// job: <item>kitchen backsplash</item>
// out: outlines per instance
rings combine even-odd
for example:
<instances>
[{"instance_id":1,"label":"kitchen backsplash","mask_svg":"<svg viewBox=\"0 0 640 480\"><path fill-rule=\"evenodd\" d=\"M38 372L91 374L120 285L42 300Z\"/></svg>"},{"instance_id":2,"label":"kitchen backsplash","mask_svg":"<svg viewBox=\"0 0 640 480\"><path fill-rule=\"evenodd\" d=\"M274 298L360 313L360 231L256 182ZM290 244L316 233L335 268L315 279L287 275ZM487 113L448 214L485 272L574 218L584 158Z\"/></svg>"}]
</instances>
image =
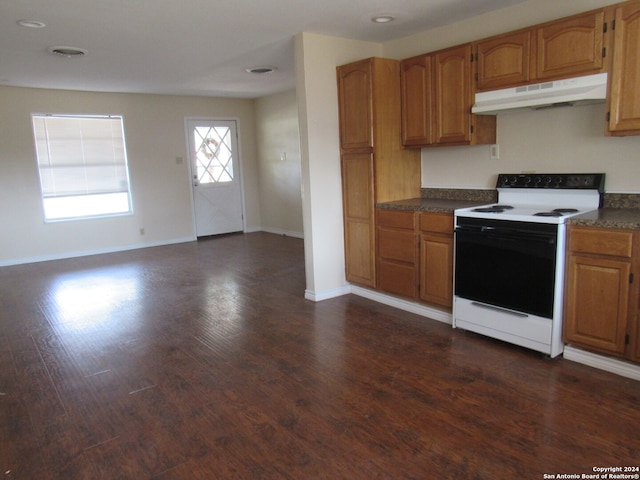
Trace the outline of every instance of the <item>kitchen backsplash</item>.
<instances>
[{"instance_id":1,"label":"kitchen backsplash","mask_svg":"<svg viewBox=\"0 0 640 480\"><path fill-rule=\"evenodd\" d=\"M497 202L497 190L491 190L470 189L428 188L421 188L421 197L425 198L453 200L463 200L476 201L488 203Z\"/></svg>"},{"instance_id":2,"label":"kitchen backsplash","mask_svg":"<svg viewBox=\"0 0 640 480\"><path fill-rule=\"evenodd\" d=\"M603 199L603 208L640 208L640 194L629 194L605 193Z\"/></svg>"}]
</instances>

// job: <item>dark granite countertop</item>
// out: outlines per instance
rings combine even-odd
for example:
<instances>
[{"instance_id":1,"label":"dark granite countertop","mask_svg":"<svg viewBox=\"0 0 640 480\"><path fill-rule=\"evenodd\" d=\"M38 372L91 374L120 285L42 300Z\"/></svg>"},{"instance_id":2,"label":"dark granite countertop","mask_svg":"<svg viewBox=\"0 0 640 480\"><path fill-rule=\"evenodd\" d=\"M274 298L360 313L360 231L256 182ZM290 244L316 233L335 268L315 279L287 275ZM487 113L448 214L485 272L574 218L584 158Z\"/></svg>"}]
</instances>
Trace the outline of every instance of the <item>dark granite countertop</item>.
<instances>
[{"instance_id":1,"label":"dark granite countertop","mask_svg":"<svg viewBox=\"0 0 640 480\"><path fill-rule=\"evenodd\" d=\"M466 208L485 204L488 202L469 200L431 198L415 198L411 199L401 200L390 202L378 203L375 207L387 209L437 213L442 213L453 214L454 210L458 208Z\"/></svg>"},{"instance_id":2,"label":"dark granite countertop","mask_svg":"<svg viewBox=\"0 0 640 480\"><path fill-rule=\"evenodd\" d=\"M634 229L640 230L640 208L614 208L606 207L601 209L573 217L567 220L567 225L585 226L589 226L607 228Z\"/></svg>"},{"instance_id":3,"label":"dark granite countertop","mask_svg":"<svg viewBox=\"0 0 640 480\"><path fill-rule=\"evenodd\" d=\"M497 201L496 191L486 190L422 188L421 193L422 197L375 204L379 208L423 212L444 213L453 214L455 209L464 208L494 203ZM603 195L603 208L589 213L573 217L567 220L567 225L589 226L607 228L636 229L640 231L640 194L628 194L607 193Z\"/></svg>"},{"instance_id":4,"label":"dark granite countertop","mask_svg":"<svg viewBox=\"0 0 640 480\"><path fill-rule=\"evenodd\" d=\"M487 190L432 188L421 188L421 198L416 198L380 203L376 204L376 207L388 209L405 210L424 212L443 213L448 213L453 214L455 209L484 205L496 202L497 194L496 190Z\"/></svg>"}]
</instances>

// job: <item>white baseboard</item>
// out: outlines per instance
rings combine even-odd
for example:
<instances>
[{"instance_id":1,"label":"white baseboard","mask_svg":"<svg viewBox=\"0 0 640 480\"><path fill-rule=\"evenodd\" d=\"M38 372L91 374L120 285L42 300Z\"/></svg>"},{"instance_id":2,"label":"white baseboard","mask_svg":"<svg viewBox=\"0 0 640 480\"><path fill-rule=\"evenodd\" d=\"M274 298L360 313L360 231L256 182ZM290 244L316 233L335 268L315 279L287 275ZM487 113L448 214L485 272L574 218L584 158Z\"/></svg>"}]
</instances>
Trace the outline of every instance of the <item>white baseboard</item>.
<instances>
[{"instance_id":1,"label":"white baseboard","mask_svg":"<svg viewBox=\"0 0 640 480\"><path fill-rule=\"evenodd\" d=\"M452 324L452 313L422 304L403 299L361 287L353 285L351 287L351 293L406 311L435 320L445 323Z\"/></svg>"},{"instance_id":2,"label":"white baseboard","mask_svg":"<svg viewBox=\"0 0 640 480\"><path fill-rule=\"evenodd\" d=\"M0 267L48 261L87 256L108 253L112 253L131 250L196 241L198 239L194 236L192 237L185 237L155 242L139 243L121 246L107 247L99 249L95 249L69 252L31 257L27 257L12 259L0 260ZM246 229L244 233L250 233L263 231L276 234L299 238L303 238L303 234L299 232L295 232L272 229L253 228L251 229Z\"/></svg>"},{"instance_id":3,"label":"white baseboard","mask_svg":"<svg viewBox=\"0 0 640 480\"><path fill-rule=\"evenodd\" d=\"M345 285L345 286L335 289L325 291L321 292L314 292L309 290L305 290L305 299L317 302L345 295L351 293L351 285Z\"/></svg>"},{"instance_id":4,"label":"white baseboard","mask_svg":"<svg viewBox=\"0 0 640 480\"><path fill-rule=\"evenodd\" d=\"M351 293L362 297L412 313L445 323L452 324L452 313L415 302L410 301L365 288L354 285L346 285L340 288L322 292L305 291L305 298L314 301L320 301Z\"/></svg>"},{"instance_id":5,"label":"white baseboard","mask_svg":"<svg viewBox=\"0 0 640 480\"><path fill-rule=\"evenodd\" d=\"M568 345L565 346L563 355L565 359L569 360L603 370L629 378L636 380L640 380L640 365L631 364L620 360L592 353Z\"/></svg>"},{"instance_id":6,"label":"white baseboard","mask_svg":"<svg viewBox=\"0 0 640 480\"><path fill-rule=\"evenodd\" d=\"M304 238L304 234L302 232L298 232L285 230L274 228L266 227L264 227L256 231L261 231L274 234L292 237L299 238Z\"/></svg>"},{"instance_id":7,"label":"white baseboard","mask_svg":"<svg viewBox=\"0 0 640 480\"><path fill-rule=\"evenodd\" d=\"M184 237L164 241L132 244L123 246L107 247L108 248L79 251L39 256L5 260L0 262L0 267L7 266L40 262L87 256L107 253L111 253L160 246L196 241L196 237Z\"/></svg>"}]
</instances>

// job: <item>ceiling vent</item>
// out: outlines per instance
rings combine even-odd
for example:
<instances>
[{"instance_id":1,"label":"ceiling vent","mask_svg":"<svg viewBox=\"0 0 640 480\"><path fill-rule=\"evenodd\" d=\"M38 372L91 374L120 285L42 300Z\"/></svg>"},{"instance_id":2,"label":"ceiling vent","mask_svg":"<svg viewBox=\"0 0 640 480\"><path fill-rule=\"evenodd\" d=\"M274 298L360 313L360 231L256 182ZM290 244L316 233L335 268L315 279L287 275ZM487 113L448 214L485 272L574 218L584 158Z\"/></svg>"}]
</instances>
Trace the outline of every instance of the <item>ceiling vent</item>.
<instances>
[{"instance_id":1,"label":"ceiling vent","mask_svg":"<svg viewBox=\"0 0 640 480\"><path fill-rule=\"evenodd\" d=\"M62 57L69 58L74 58L81 57L87 54L86 50L75 47L63 46L54 46L56 47L51 47L47 50L50 54Z\"/></svg>"},{"instance_id":2,"label":"ceiling vent","mask_svg":"<svg viewBox=\"0 0 640 480\"><path fill-rule=\"evenodd\" d=\"M249 73L256 74L263 74L270 73L276 70L276 67L270 66L255 66L257 67L252 67L245 70Z\"/></svg>"}]
</instances>

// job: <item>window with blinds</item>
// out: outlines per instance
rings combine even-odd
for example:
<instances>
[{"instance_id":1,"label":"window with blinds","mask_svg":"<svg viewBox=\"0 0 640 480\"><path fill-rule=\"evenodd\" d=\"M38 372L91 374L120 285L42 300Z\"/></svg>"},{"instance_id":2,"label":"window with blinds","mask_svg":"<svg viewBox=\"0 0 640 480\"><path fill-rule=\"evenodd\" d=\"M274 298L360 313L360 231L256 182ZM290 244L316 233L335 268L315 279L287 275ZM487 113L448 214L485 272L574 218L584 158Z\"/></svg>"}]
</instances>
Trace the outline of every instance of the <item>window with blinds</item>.
<instances>
[{"instance_id":1,"label":"window with blinds","mask_svg":"<svg viewBox=\"0 0 640 480\"><path fill-rule=\"evenodd\" d=\"M52 221L101 216L130 214L132 210L123 121L122 116L83 116L34 114L32 117L45 220Z\"/></svg>"}]
</instances>

